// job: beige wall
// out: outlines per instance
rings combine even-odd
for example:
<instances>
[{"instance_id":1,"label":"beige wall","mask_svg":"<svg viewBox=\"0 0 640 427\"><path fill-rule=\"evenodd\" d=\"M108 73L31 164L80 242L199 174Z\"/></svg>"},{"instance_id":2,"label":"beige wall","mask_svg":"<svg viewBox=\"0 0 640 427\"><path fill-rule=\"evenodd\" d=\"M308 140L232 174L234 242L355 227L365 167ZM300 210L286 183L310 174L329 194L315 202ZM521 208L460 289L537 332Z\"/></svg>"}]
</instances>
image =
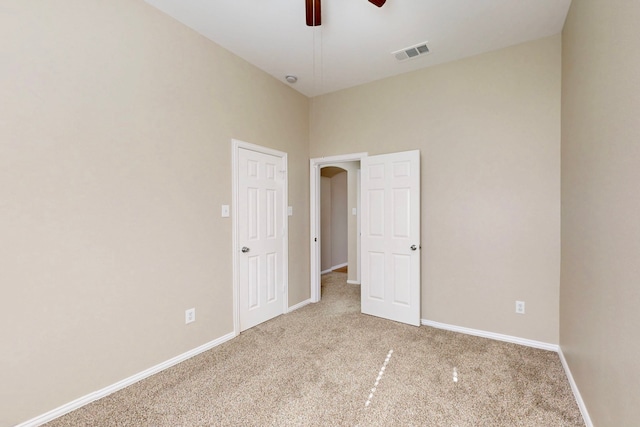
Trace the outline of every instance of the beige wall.
<instances>
[{"instance_id":1,"label":"beige wall","mask_svg":"<svg viewBox=\"0 0 640 427\"><path fill-rule=\"evenodd\" d=\"M361 283L358 274L359 263L358 254L358 241L359 237L358 220L358 215L353 215L353 209L358 209L358 197L359 193L358 184L358 175L360 168L360 161L354 161L350 162L344 162L340 165L347 170L347 180L348 196L347 211L348 233L348 279L349 283L357 284Z\"/></svg>"},{"instance_id":2,"label":"beige wall","mask_svg":"<svg viewBox=\"0 0 640 427\"><path fill-rule=\"evenodd\" d=\"M637 400L640 395L640 261L640 199L638 190L640 181L640 42L638 30L640 19L640 2L615 0L609 2L582 0L573 2L563 32L562 136L562 246L560 344L594 425L601 426L623 426L640 425L640 407Z\"/></svg>"},{"instance_id":3,"label":"beige wall","mask_svg":"<svg viewBox=\"0 0 640 427\"><path fill-rule=\"evenodd\" d=\"M10 0L2 2L0 14L0 98L0 284L0 326L2 345L0 356L0 425L15 425L232 332L231 220L220 216L220 205L231 203L231 138L235 138L289 152L289 205L294 206L294 216L289 218L289 244L298 249L289 252L289 301L292 305L309 298L309 231L308 99L139 0L40 2ZM195 306L198 321L185 327L184 310Z\"/></svg>"},{"instance_id":4,"label":"beige wall","mask_svg":"<svg viewBox=\"0 0 640 427\"><path fill-rule=\"evenodd\" d=\"M320 204L321 214L321 271L326 272L330 271L335 267L348 263L348 218L346 214L347 208L348 193L347 184L347 172L343 170L342 172L335 173L335 171L328 176L321 176L321 200ZM337 169L335 166L330 169Z\"/></svg>"},{"instance_id":5,"label":"beige wall","mask_svg":"<svg viewBox=\"0 0 640 427\"><path fill-rule=\"evenodd\" d=\"M422 317L429 320L551 343L558 343L558 309L560 254L560 115L561 39L555 36L502 50L372 83L312 99L310 154L312 158L367 151L372 154L421 149L422 163ZM527 315L515 315L515 300L526 301Z\"/></svg>"},{"instance_id":6,"label":"beige wall","mask_svg":"<svg viewBox=\"0 0 640 427\"><path fill-rule=\"evenodd\" d=\"M332 192L331 177L320 176L321 180L320 186L321 190L320 198L321 222L320 228L321 234L320 244L321 246L321 272L325 272L332 269L332 260Z\"/></svg>"},{"instance_id":7,"label":"beige wall","mask_svg":"<svg viewBox=\"0 0 640 427\"><path fill-rule=\"evenodd\" d=\"M332 235L331 241L332 247L332 266L344 264L348 263L348 224L347 207L348 203L347 172L345 171L336 175L331 178L331 195L332 201L331 205L332 225L331 229Z\"/></svg>"}]
</instances>

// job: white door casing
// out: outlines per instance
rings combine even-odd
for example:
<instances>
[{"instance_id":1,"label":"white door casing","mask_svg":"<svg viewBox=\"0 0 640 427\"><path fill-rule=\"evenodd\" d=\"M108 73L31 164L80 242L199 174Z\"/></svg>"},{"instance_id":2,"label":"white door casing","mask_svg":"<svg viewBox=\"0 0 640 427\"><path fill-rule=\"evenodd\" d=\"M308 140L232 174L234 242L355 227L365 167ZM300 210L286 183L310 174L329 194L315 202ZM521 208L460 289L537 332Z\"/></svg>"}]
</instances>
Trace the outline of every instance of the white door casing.
<instances>
[{"instance_id":1,"label":"white door casing","mask_svg":"<svg viewBox=\"0 0 640 427\"><path fill-rule=\"evenodd\" d=\"M286 202L287 176L287 154L278 151L234 140L233 144L234 170L234 242L233 246L234 260L234 331L238 333L286 312L288 307L287 284L287 216Z\"/></svg>"},{"instance_id":2,"label":"white door casing","mask_svg":"<svg viewBox=\"0 0 640 427\"><path fill-rule=\"evenodd\" d=\"M411 151L366 157L361 162L361 189L362 217L361 222L362 268L361 309L363 313L417 326L420 324L420 152L417 150Z\"/></svg>"}]
</instances>

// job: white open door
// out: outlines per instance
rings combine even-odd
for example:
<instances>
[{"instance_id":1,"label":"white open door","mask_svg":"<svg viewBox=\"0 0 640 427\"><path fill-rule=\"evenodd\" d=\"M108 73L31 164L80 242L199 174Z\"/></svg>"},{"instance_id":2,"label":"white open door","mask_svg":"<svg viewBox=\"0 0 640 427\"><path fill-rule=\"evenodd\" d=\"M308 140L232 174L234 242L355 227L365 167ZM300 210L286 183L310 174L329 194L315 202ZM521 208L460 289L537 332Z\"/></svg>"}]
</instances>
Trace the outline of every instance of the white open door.
<instances>
[{"instance_id":1,"label":"white open door","mask_svg":"<svg viewBox=\"0 0 640 427\"><path fill-rule=\"evenodd\" d=\"M366 157L361 160L361 194L362 198L361 241L362 258L361 309L363 313L417 326L420 324L420 152L416 150L412 151Z\"/></svg>"}]
</instances>

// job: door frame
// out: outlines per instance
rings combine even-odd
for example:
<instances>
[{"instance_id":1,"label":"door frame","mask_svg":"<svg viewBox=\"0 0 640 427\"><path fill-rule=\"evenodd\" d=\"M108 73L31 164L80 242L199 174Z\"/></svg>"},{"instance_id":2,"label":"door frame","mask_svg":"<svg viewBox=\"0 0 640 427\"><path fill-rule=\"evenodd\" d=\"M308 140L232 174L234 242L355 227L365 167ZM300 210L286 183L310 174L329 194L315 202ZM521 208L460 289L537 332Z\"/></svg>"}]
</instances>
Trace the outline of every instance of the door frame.
<instances>
[{"instance_id":1,"label":"door frame","mask_svg":"<svg viewBox=\"0 0 640 427\"><path fill-rule=\"evenodd\" d=\"M320 170L324 165L343 162L361 161L363 158L368 156L368 152L358 153L325 157L310 159L310 297L312 303L319 302L321 297L321 281L320 277L321 269L319 244L320 234L320 221L321 217L320 212ZM361 212L357 212L359 217ZM361 264L359 259L358 264Z\"/></svg>"},{"instance_id":2,"label":"door frame","mask_svg":"<svg viewBox=\"0 0 640 427\"><path fill-rule=\"evenodd\" d=\"M240 334L240 303L239 298L240 274L240 258L239 254L241 245L239 241L239 181L239 153L240 149L245 149L281 158L283 162L284 171L279 171L283 176L284 181L281 211L283 218L283 233L282 240L283 254L282 258L283 268L283 314L288 312L288 211L287 207L288 203L288 172L287 153L239 140L231 139L232 151L232 227L232 259L233 281L233 332L235 337Z\"/></svg>"}]
</instances>

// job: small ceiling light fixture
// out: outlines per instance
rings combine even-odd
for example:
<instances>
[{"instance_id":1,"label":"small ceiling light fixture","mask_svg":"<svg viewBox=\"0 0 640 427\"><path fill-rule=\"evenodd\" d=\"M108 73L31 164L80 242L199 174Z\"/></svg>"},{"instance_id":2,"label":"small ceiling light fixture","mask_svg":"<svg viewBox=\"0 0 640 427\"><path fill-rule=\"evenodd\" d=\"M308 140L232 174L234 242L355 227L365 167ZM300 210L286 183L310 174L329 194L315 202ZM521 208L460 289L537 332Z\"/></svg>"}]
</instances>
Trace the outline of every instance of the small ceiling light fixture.
<instances>
[{"instance_id":1,"label":"small ceiling light fixture","mask_svg":"<svg viewBox=\"0 0 640 427\"><path fill-rule=\"evenodd\" d=\"M293 84L297 82L298 78L296 76L292 75L287 75L285 78L285 79L288 83Z\"/></svg>"}]
</instances>

